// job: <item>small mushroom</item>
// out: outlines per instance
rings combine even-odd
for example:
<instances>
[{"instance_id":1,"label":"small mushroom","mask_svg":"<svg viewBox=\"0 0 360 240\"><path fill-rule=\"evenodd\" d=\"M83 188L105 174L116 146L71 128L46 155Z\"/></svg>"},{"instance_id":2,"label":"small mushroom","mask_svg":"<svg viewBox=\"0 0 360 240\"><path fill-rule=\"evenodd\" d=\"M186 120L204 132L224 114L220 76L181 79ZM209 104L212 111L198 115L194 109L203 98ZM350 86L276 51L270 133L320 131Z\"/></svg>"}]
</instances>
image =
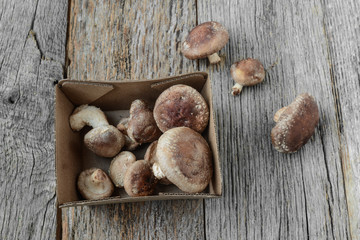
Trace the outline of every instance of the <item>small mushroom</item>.
<instances>
[{"instance_id":1,"label":"small mushroom","mask_svg":"<svg viewBox=\"0 0 360 240\"><path fill-rule=\"evenodd\" d=\"M117 127L120 131L127 135L131 139L127 139L125 144L129 150L134 150L139 144L151 142L156 140L161 136L161 132L157 126L153 116L153 112L149 107L143 100L138 99L133 101L130 108L130 114L129 118L121 119Z\"/></svg>"},{"instance_id":2,"label":"small mushroom","mask_svg":"<svg viewBox=\"0 0 360 240\"><path fill-rule=\"evenodd\" d=\"M124 180L124 188L127 194L132 197L139 196L145 196L153 194L157 181L151 169L150 163L144 160L139 160L134 163L130 166L126 172Z\"/></svg>"},{"instance_id":3,"label":"small mushroom","mask_svg":"<svg viewBox=\"0 0 360 240\"><path fill-rule=\"evenodd\" d=\"M120 188L124 187L124 177L127 170L136 160L136 158L134 154L128 151L122 151L112 160L109 169L109 175L115 186Z\"/></svg>"},{"instance_id":4,"label":"small mushroom","mask_svg":"<svg viewBox=\"0 0 360 240\"><path fill-rule=\"evenodd\" d=\"M174 184L183 191L189 193L197 193L203 191L209 183L212 177L213 172L212 161L212 154L208 144L204 138L197 132L186 127L177 127L179 128L174 128L167 131L159 138L156 153L159 169L159 173L161 173L168 178L168 180ZM156 178L160 178L163 176L157 176L158 172L153 169Z\"/></svg>"},{"instance_id":5,"label":"small mushroom","mask_svg":"<svg viewBox=\"0 0 360 240\"><path fill-rule=\"evenodd\" d=\"M158 141L154 141L154 142L150 144L146 151L144 158L145 161L149 162L154 172L158 172L160 173L154 175L158 176L162 176L159 179L159 183L164 185L168 185L172 184L164 175L159 167L156 155L156 150Z\"/></svg>"},{"instance_id":6,"label":"small mushroom","mask_svg":"<svg viewBox=\"0 0 360 240\"><path fill-rule=\"evenodd\" d=\"M291 153L295 152L301 148L310 138L314 133L317 125L319 121L319 114L318 107L313 97L306 93L305 93L298 96L291 104L286 107L282 108L275 114L274 119L277 123L275 127L271 130L271 137L272 143L277 151L287 153Z\"/></svg>"},{"instance_id":7,"label":"small mushroom","mask_svg":"<svg viewBox=\"0 0 360 240\"><path fill-rule=\"evenodd\" d=\"M88 132L84 137L84 141L86 146L92 151L99 156L106 157L113 157L118 154L121 149L125 143L125 138L123 134L116 128L113 126L110 125L106 126L101 126L93 129Z\"/></svg>"},{"instance_id":8,"label":"small mushroom","mask_svg":"<svg viewBox=\"0 0 360 240\"><path fill-rule=\"evenodd\" d=\"M210 21L201 24L192 29L186 38L182 45L182 54L189 59L199 59L208 57L210 64L215 64L221 61L221 60L217 53L219 51L225 46L229 39L229 35L227 30L219 23L214 21Z\"/></svg>"},{"instance_id":9,"label":"small mushroom","mask_svg":"<svg viewBox=\"0 0 360 240\"><path fill-rule=\"evenodd\" d=\"M129 137L138 143L145 143L152 142L156 140L161 136L161 132L157 126L153 116L153 112L143 100L138 99L132 102L130 109L130 115L129 120L127 126L127 133Z\"/></svg>"},{"instance_id":10,"label":"small mushroom","mask_svg":"<svg viewBox=\"0 0 360 240\"><path fill-rule=\"evenodd\" d=\"M70 117L70 124L71 128L75 131L79 131L86 125L93 127L93 129L86 134L84 138L85 146L96 154L103 157L114 157L121 149L125 143L125 137L118 129L113 126L109 125L105 115L99 108L92 106L85 105L81 105L75 109L73 113Z\"/></svg>"},{"instance_id":11,"label":"small mushroom","mask_svg":"<svg viewBox=\"0 0 360 240\"><path fill-rule=\"evenodd\" d=\"M100 169L96 168L92 168L82 171L78 178L77 184L79 191L83 198L90 200L94 200L106 198L111 196L114 190L114 186L110 179L104 171Z\"/></svg>"},{"instance_id":12,"label":"small mushroom","mask_svg":"<svg viewBox=\"0 0 360 240\"><path fill-rule=\"evenodd\" d=\"M262 82L265 76L265 71L263 66L261 62L256 59L248 58L249 59L242 60L233 64L230 69L231 75L233 79L234 79L236 83L232 88L232 95L236 95L240 94L241 90L242 90L243 86L252 86Z\"/></svg>"},{"instance_id":13,"label":"small mushroom","mask_svg":"<svg viewBox=\"0 0 360 240\"><path fill-rule=\"evenodd\" d=\"M207 103L199 92L190 86L179 84L171 87L162 92L156 101L154 109L154 117L158 127L163 132L175 127L179 127L183 126L191 128L199 133L203 132L208 124L209 118L209 109Z\"/></svg>"}]
</instances>

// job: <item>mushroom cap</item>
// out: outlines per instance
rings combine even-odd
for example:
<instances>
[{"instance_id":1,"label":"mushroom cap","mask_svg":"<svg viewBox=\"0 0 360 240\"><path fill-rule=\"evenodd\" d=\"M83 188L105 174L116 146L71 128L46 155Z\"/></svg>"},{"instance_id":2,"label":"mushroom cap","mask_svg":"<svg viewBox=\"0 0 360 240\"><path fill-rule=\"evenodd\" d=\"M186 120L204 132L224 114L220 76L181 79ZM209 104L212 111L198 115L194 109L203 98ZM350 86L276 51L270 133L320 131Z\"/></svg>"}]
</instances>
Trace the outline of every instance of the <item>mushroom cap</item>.
<instances>
[{"instance_id":1,"label":"mushroom cap","mask_svg":"<svg viewBox=\"0 0 360 240\"><path fill-rule=\"evenodd\" d=\"M96 127L109 125L109 124L105 115L101 110L101 109L94 106L85 105L81 105L75 109L69 119L71 128L75 131L79 131L80 130L86 125L96 128Z\"/></svg>"},{"instance_id":2,"label":"mushroom cap","mask_svg":"<svg viewBox=\"0 0 360 240\"><path fill-rule=\"evenodd\" d=\"M174 128L167 131L159 138L156 154L160 168L170 182L174 184L184 192L193 193L197 193L203 191L209 183L212 177L213 172L212 161L212 154L208 144L204 138L197 132L187 127L177 127L179 128Z\"/></svg>"},{"instance_id":3,"label":"mushroom cap","mask_svg":"<svg viewBox=\"0 0 360 240\"><path fill-rule=\"evenodd\" d=\"M156 152L157 146L158 141L155 141L151 143L147 149L145 154L144 156L144 160L149 162L152 167L153 167L154 163L157 163L158 161L156 156ZM159 179L159 183L164 185L168 185L172 184L166 177ZM154 169L153 170L154 172Z\"/></svg>"},{"instance_id":4,"label":"mushroom cap","mask_svg":"<svg viewBox=\"0 0 360 240\"><path fill-rule=\"evenodd\" d=\"M126 172L124 180L124 187L127 194L132 197L137 196L145 196L150 195L154 192L157 180L153 174L150 164L144 160L139 160L134 163L130 166Z\"/></svg>"},{"instance_id":5,"label":"mushroom cap","mask_svg":"<svg viewBox=\"0 0 360 240\"><path fill-rule=\"evenodd\" d=\"M91 168L81 172L78 178L77 184L79 191L83 198L90 200L102 199L111 196L114 190L114 186L110 179L105 172L100 169L96 168Z\"/></svg>"},{"instance_id":6,"label":"mushroom cap","mask_svg":"<svg viewBox=\"0 0 360 240\"><path fill-rule=\"evenodd\" d=\"M151 142L156 140L160 137L161 133L155 122L152 110L148 106L143 100L138 99L133 101L130 108L130 117L127 126L127 133L130 138L139 143L144 143Z\"/></svg>"},{"instance_id":7,"label":"mushroom cap","mask_svg":"<svg viewBox=\"0 0 360 240\"><path fill-rule=\"evenodd\" d=\"M156 155L156 150L158 141L157 140L153 142L148 146L148 147L146 151L144 156L144 160L149 162L151 166L152 165L156 162L157 162Z\"/></svg>"},{"instance_id":8,"label":"mushroom cap","mask_svg":"<svg viewBox=\"0 0 360 240\"><path fill-rule=\"evenodd\" d=\"M281 152L288 153L295 152L303 146L310 138L315 132L315 128L319 121L319 112L318 107L313 97L306 93L296 96L296 99L289 105L287 107L280 116L276 126L272 129L271 133L271 137L272 143L277 151Z\"/></svg>"},{"instance_id":9,"label":"mushroom cap","mask_svg":"<svg viewBox=\"0 0 360 240\"><path fill-rule=\"evenodd\" d=\"M194 59L205 58L210 55L217 52L222 49L229 40L229 36L228 32L223 25L217 22L212 21L206 22L199 25L192 29L186 38L182 45L182 54L189 59Z\"/></svg>"},{"instance_id":10,"label":"mushroom cap","mask_svg":"<svg viewBox=\"0 0 360 240\"><path fill-rule=\"evenodd\" d=\"M199 133L203 132L208 124L209 118L209 109L207 103L199 92L190 86L179 84L171 87L162 92L156 101L154 109L154 117L158 127L163 132L175 127L179 127L183 126L191 128Z\"/></svg>"},{"instance_id":11,"label":"mushroom cap","mask_svg":"<svg viewBox=\"0 0 360 240\"><path fill-rule=\"evenodd\" d=\"M265 71L263 66L260 61L256 59L248 58L235 63L231 66L230 70L232 78L238 83L243 86L252 86L261 82L262 82L265 77Z\"/></svg>"},{"instance_id":12,"label":"mushroom cap","mask_svg":"<svg viewBox=\"0 0 360 240\"><path fill-rule=\"evenodd\" d=\"M104 157L113 157L120 152L121 148L125 145L125 137L118 129L111 125L106 126L102 126L95 128L91 130L85 135L84 140L86 147L99 156Z\"/></svg>"},{"instance_id":13,"label":"mushroom cap","mask_svg":"<svg viewBox=\"0 0 360 240\"><path fill-rule=\"evenodd\" d=\"M112 160L109 169L109 175L115 186L120 188L124 187L124 180L125 174L127 170L136 160L136 158L134 154L128 151L122 151Z\"/></svg>"}]
</instances>

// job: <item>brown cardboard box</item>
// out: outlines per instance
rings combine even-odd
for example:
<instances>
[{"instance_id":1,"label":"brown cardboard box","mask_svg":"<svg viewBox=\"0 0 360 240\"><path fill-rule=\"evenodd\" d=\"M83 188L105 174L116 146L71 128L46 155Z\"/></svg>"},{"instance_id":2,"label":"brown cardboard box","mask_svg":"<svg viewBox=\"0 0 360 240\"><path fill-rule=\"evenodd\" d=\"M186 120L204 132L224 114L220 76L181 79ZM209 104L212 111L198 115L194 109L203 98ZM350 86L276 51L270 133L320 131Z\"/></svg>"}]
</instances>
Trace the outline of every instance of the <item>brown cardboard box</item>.
<instances>
[{"instance_id":1,"label":"brown cardboard box","mask_svg":"<svg viewBox=\"0 0 360 240\"><path fill-rule=\"evenodd\" d=\"M118 82L105 82L62 80L56 87L56 108L55 113L56 127L56 162L57 192L58 202L60 207L66 207L84 205L90 205L157 200L184 199L213 198L221 196L222 192L222 180L216 133L216 125L214 121L214 112L212 104L212 98L211 83L206 73L199 72L161 79L144 81ZM129 197L123 189L117 189L111 198L99 200L82 200L77 190L76 183L79 173L83 170L92 167L98 167L107 172L112 159L97 157L83 146L83 140L84 134L90 129L84 129L79 132L72 131L69 124L69 117L76 106L83 104L90 104L101 108L108 117L110 123L115 124L119 121L120 117L128 114L128 110L132 101L139 98L149 101L154 103L162 91L175 84L185 84L193 87L201 93L209 105L210 111L210 118L209 125L202 135L207 139L213 154L213 160L214 172L212 180L207 188L202 193L196 194L189 194L181 192L179 189L172 185L169 186L161 185L156 189L156 195L143 197ZM146 144L136 151L137 159L142 159L147 146Z\"/></svg>"}]
</instances>

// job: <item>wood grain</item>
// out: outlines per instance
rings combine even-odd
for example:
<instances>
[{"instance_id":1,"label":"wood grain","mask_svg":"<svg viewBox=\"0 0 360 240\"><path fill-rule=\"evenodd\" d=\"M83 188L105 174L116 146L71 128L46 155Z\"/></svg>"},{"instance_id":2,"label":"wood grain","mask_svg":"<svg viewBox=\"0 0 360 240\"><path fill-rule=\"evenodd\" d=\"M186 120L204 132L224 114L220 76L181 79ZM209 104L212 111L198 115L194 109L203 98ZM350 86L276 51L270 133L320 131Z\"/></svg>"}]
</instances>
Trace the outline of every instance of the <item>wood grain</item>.
<instances>
[{"instance_id":1,"label":"wood grain","mask_svg":"<svg viewBox=\"0 0 360 240\"><path fill-rule=\"evenodd\" d=\"M339 125L338 130L341 146L341 159L343 164L343 168L350 223L351 235L353 240L360 239L360 137L359 133L360 125L360 94L360 41L357 39L360 34L360 2L354 0L344 4L340 1L324 2L324 30L327 38L328 46L328 66L331 73L333 92L335 96L335 105Z\"/></svg>"},{"instance_id":2,"label":"wood grain","mask_svg":"<svg viewBox=\"0 0 360 240\"><path fill-rule=\"evenodd\" d=\"M91 79L102 80L148 79L193 71L197 69L196 63L183 58L180 52L180 41L186 32L196 24L196 10L194 1L171 2L151 1L111 1L107 2L92 0L73 0L70 9L69 35L67 51L68 59L68 76L74 79L87 80Z\"/></svg>"},{"instance_id":3,"label":"wood grain","mask_svg":"<svg viewBox=\"0 0 360 240\"><path fill-rule=\"evenodd\" d=\"M64 60L67 2L63 1L5 1L0 2L0 95L2 99L0 103L0 191L2 195L0 202L0 239L54 239L56 235L56 213L54 143L53 94L54 81L63 78L63 66ZM51 8L51 15L46 15ZM51 25L57 25L56 29Z\"/></svg>"},{"instance_id":4,"label":"wood grain","mask_svg":"<svg viewBox=\"0 0 360 240\"><path fill-rule=\"evenodd\" d=\"M360 64L360 25L359 2L355 0L343 1L335 0L312 2L287 1L190 1L124 1L72 0L69 4L70 13L67 48L65 52L68 1L32 0L0 1L0 140L0 190L3 194L0 203L0 239L54 239L56 234L56 211L54 150L53 85L64 76L64 64L69 78L84 80L113 80L154 78L199 70L208 71L213 81L214 101L222 160L224 198L213 200L154 202L64 209L62 213L63 239L225 239L360 239L360 157L359 118ZM277 109L288 104L301 92L308 92L316 98L321 114L320 123L313 138L299 152L288 155L280 154L273 149L269 136L273 125L272 118ZM230 41L220 54L224 61L217 66L208 66L207 60L189 61L180 54L180 43L195 24L210 20L220 21L230 32ZM263 84L244 89L239 97L229 95L233 84L229 72L232 63L247 57L259 58L268 70Z\"/></svg>"},{"instance_id":5,"label":"wood grain","mask_svg":"<svg viewBox=\"0 0 360 240\"><path fill-rule=\"evenodd\" d=\"M148 79L188 72L192 72L197 69L197 63L183 58L180 53L180 42L186 32L196 25L196 10L195 1L109 1L105 2L93 0L86 1L76 0L71 2L70 10L69 33L67 50L68 62L68 78L83 80L101 80ZM94 239L204 239L203 201L199 200L192 201L168 201L113 205L63 209L63 239L75 239L79 238Z\"/></svg>"},{"instance_id":6,"label":"wood grain","mask_svg":"<svg viewBox=\"0 0 360 240\"><path fill-rule=\"evenodd\" d=\"M199 1L197 5L198 19L199 23L211 20L219 21L229 30L230 40L226 47L220 53L224 61L219 66L208 66L206 60L200 60L200 68L209 72L213 82L214 100L219 128L220 155L223 156L224 194L223 199L206 201L205 210L206 239L349 239L350 234L341 163L341 147L338 135L338 123L333 92L331 75L328 62L328 41L324 31L324 7L320 3L292 1L262 1L262 3L251 1L229 1L225 4L215 1ZM280 154L271 146L270 135L271 129L274 125L272 118L275 112L282 107L287 105L301 92L307 92L314 96L320 108L320 123L313 138L299 152L292 154ZM234 97L229 94L233 82L229 72L231 63L249 57L258 58L267 69L265 81L257 86L245 88L239 97Z\"/></svg>"}]
</instances>

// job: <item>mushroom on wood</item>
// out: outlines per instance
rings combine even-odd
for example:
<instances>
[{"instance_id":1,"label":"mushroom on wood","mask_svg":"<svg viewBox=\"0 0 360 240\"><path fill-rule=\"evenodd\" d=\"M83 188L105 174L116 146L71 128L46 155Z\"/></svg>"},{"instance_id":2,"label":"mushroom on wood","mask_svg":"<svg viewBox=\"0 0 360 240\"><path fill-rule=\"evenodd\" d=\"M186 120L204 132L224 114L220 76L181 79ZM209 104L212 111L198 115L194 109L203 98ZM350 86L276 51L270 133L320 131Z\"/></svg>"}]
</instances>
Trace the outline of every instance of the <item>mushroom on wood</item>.
<instances>
[{"instance_id":1,"label":"mushroom on wood","mask_svg":"<svg viewBox=\"0 0 360 240\"><path fill-rule=\"evenodd\" d=\"M251 58L250 58L239 61L233 64L230 69L231 75L234 80L236 83L232 88L232 94L235 95L239 95L242 90L243 86L252 86L262 82L265 76L265 71L263 66L259 60Z\"/></svg>"},{"instance_id":2,"label":"mushroom on wood","mask_svg":"<svg viewBox=\"0 0 360 240\"><path fill-rule=\"evenodd\" d=\"M182 45L182 54L189 59L199 59L208 57L210 64L215 64L220 62L221 60L217 53L219 51L225 46L229 39L229 35L227 31L224 26L219 23L214 21L210 21L201 24L192 29L186 38Z\"/></svg>"},{"instance_id":3,"label":"mushroom on wood","mask_svg":"<svg viewBox=\"0 0 360 240\"><path fill-rule=\"evenodd\" d=\"M291 153L295 152L305 145L314 133L317 125L319 121L319 110L314 98L310 94L305 93L298 96L291 104L286 107L282 108L275 114L274 119L277 123L275 127L271 130L271 137L272 143L277 151L287 153Z\"/></svg>"}]
</instances>

